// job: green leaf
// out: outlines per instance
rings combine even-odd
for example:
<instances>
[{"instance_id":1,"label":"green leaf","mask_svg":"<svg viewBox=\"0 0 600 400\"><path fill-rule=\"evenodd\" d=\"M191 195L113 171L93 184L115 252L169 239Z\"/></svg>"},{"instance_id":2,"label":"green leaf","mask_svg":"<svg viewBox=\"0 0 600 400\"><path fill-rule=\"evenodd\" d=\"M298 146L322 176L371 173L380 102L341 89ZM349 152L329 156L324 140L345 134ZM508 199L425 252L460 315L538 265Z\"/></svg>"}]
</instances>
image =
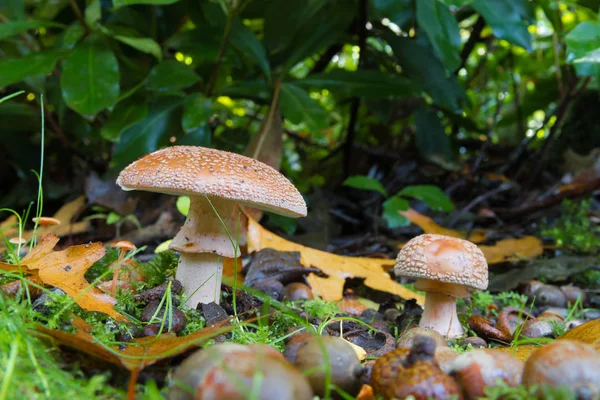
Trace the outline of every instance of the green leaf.
<instances>
[{"instance_id":1,"label":"green leaf","mask_svg":"<svg viewBox=\"0 0 600 400\"><path fill-rule=\"evenodd\" d=\"M120 90L120 74L118 61L104 39L98 35L92 34L78 44L63 64L63 70L61 76L61 88L65 102L70 108L85 116L95 116L98 112L115 104L118 98Z\"/></svg>"},{"instance_id":2,"label":"green leaf","mask_svg":"<svg viewBox=\"0 0 600 400\"><path fill-rule=\"evenodd\" d=\"M452 112L459 113L462 111L462 105L467 101L466 93L454 75L447 76L444 67L429 47L410 38L397 36L392 31L383 31L384 37L391 47L403 70L412 80L420 85L433 99L438 105Z\"/></svg>"},{"instance_id":3,"label":"green leaf","mask_svg":"<svg viewBox=\"0 0 600 400\"><path fill-rule=\"evenodd\" d=\"M168 97L164 96L159 98L157 102L150 106L147 117L124 131L114 149L111 167L115 170L121 169L132 161L146 154L153 152L158 148L160 143L168 144L168 137L172 136L179 132L180 121L181 115L178 111L184 100L178 97Z\"/></svg>"},{"instance_id":4,"label":"green leaf","mask_svg":"<svg viewBox=\"0 0 600 400\"><path fill-rule=\"evenodd\" d=\"M451 139L445 132L440 118L435 110L427 109L420 109L415 112L416 138L416 145L419 152L422 157L428 160L438 162L441 160L445 162L450 163L452 159L452 152Z\"/></svg>"},{"instance_id":5,"label":"green leaf","mask_svg":"<svg viewBox=\"0 0 600 400\"><path fill-rule=\"evenodd\" d=\"M328 128L328 114L316 100L312 99L306 91L293 84L285 83L281 85L280 104L284 117L295 124L305 123L309 130L314 132Z\"/></svg>"},{"instance_id":6,"label":"green leaf","mask_svg":"<svg viewBox=\"0 0 600 400\"><path fill-rule=\"evenodd\" d=\"M600 23L588 21L578 24L565 38L567 49L567 61L570 62L583 58L590 53L600 48ZM600 72L600 67L593 62L583 61L579 61L574 65L578 75L583 76L599 76Z\"/></svg>"},{"instance_id":7,"label":"green leaf","mask_svg":"<svg viewBox=\"0 0 600 400\"><path fill-rule=\"evenodd\" d=\"M159 60L163 59L162 58L162 50L159 44L152 39L148 38L144 38L132 37L120 35L113 35L114 38L119 41L144 53L151 54Z\"/></svg>"},{"instance_id":8,"label":"green leaf","mask_svg":"<svg viewBox=\"0 0 600 400\"><path fill-rule=\"evenodd\" d=\"M100 0L92 0L85 9L84 18L86 25L90 27L95 27L97 21L101 20L101 7Z\"/></svg>"},{"instance_id":9,"label":"green leaf","mask_svg":"<svg viewBox=\"0 0 600 400\"><path fill-rule=\"evenodd\" d=\"M185 102L182 120L182 127L184 131L188 133L196 129L207 125L214 112L213 103L211 99L206 97L200 93L196 93L189 96L188 97Z\"/></svg>"},{"instance_id":10,"label":"green leaf","mask_svg":"<svg viewBox=\"0 0 600 400\"><path fill-rule=\"evenodd\" d=\"M112 211L107 215L106 222L109 225L115 224L121 220L121 215L115 212Z\"/></svg>"},{"instance_id":11,"label":"green leaf","mask_svg":"<svg viewBox=\"0 0 600 400\"><path fill-rule=\"evenodd\" d=\"M188 215L191 202L189 196L179 196L177 199L176 203L176 207L179 212L183 215L186 216Z\"/></svg>"},{"instance_id":12,"label":"green leaf","mask_svg":"<svg viewBox=\"0 0 600 400\"><path fill-rule=\"evenodd\" d=\"M409 225L411 223L406 218L399 213L399 211L405 211L409 209L409 202L405 199L396 196L392 196L383 203L383 211L382 215L387 224L390 229L393 229Z\"/></svg>"},{"instance_id":13,"label":"green leaf","mask_svg":"<svg viewBox=\"0 0 600 400\"><path fill-rule=\"evenodd\" d=\"M432 185L413 185L406 187L396 194L398 196L411 197L425 202L430 208L434 210L448 212L454 210L454 204L443 192L439 187Z\"/></svg>"},{"instance_id":14,"label":"green leaf","mask_svg":"<svg viewBox=\"0 0 600 400\"><path fill-rule=\"evenodd\" d=\"M32 53L23 57L14 59L7 59L0 62L0 87L10 85L21 81L26 78L36 76L49 74L53 69L58 60L63 57L64 53L59 51L50 50L48 51Z\"/></svg>"},{"instance_id":15,"label":"green leaf","mask_svg":"<svg viewBox=\"0 0 600 400\"><path fill-rule=\"evenodd\" d=\"M2 39L19 34L25 32L29 30L43 28L51 27L55 27L64 28L64 25L56 23L49 21L42 21L29 20L25 21L10 21L0 24L0 39Z\"/></svg>"},{"instance_id":16,"label":"green leaf","mask_svg":"<svg viewBox=\"0 0 600 400\"><path fill-rule=\"evenodd\" d=\"M211 142L211 132L209 124L210 119L214 113L213 103L211 99L206 97L200 93L196 93L187 97L185 101L181 124L185 135L180 138L177 143L181 145L190 145L209 146Z\"/></svg>"},{"instance_id":17,"label":"green leaf","mask_svg":"<svg viewBox=\"0 0 600 400\"><path fill-rule=\"evenodd\" d=\"M461 40L459 27L455 17L450 12L447 6L437 0L420 0L416 2L417 6L417 20L419 27L423 29L427 35L438 57L442 62L446 68L447 73L451 73L459 67L461 62L460 54Z\"/></svg>"},{"instance_id":18,"label":"green leaf","mask_svg":"<svg viewBox=\"0 0 600 400\"><path fill-rule=\"evenodd\" d=\"M292 235L296 232L297 228L297 220L294 218L284 216L274 213L266 213L268 217L267 226L277 228L281 230L288 235Z\"/></svg>"},{"instance_id":19,"label":"green leaf","mask_svg":"<svg viewBox=\"0 0 600 400\"><path fill-rule=\"evenodd\" d=\"M4 14L9 20L20 20L24 18L25 10L25 4L24 0L2 0L0 3L0 14Z\"/></svg>"},{"instance_id":20,"label":"green leaf","mask_svg":"<svg viewBox=\"0 0 600 400\"><path fill-rule=\"evenodd\" d=\"M252 31L240 21L236 18L234 19L229 39L230 39L232 46L252 60L255 64L259 66L267 78L270 79L271 75L271 70L265 49L262 43Z\"/></svg>"},{"instance_id":21,"label":"green leaf","mask_svg":"<svg viewBox=\"0 0 600 400\"><path fill-rule=\"evenodd\" d=\"M356 175L347 178L343 183L343 185L363 190L369 190L376 191L386 197L389 195L383 185L377 179L362 175Z\"/></svg>"},{"instance_id":22,"label":"green leaf","mask_svg":"<svg viewBox=\"0 0 600 400\"><path fill-rule=\"evenodd\" d=\"M132 126L146 117L148 113L148 106L145 101L134 97L118 103L115 107L108 120L101 130L100 133L103 138L112 142L118 142L121 134L128 128Z\"/></svg>"},{"instance_id":23,"label":"green leaf","mask_svg":"<svg viewBox=\"0 0 600 400\"><path fill-rule=\"evenodd\" d=\"M532 50L531 43L532 39L528 29L527 21L533 20L533 10L532 6L528 0L496 0L492 1L486 0L475 0L471 5L485 20L490 27L497 38L506 40L511 43L524 48L529 52Z\"/></svg>"},{"instance_id":24,"label":"green leaf","mask_svg":"<svg viewBox=\"0 0 600 400\"><path fill-rule=\"evenodd\" d=\"M407 28L408 24L415 19L415 4L416 0L373 0L369 2L371 9L370 15L373 15L380 19L386 18L403 29Z\"/></svg>"},{"instance_id":25,"label":"green leaf","mask_svg":"<svg viewBox=\"0 0 600 400\"><path fill-rule=\"evenodd\" d=\"M295 81L294 84L305 87L325 88L340 95L350 97L360 97L369 99L388 98L395 98L418 95L420 90L413 82L405 78L375 70L365 70L349 71L340 69L336 69L327 73L310 75L306 79Z\"/></svg>"},{"instance_id":26,"label":"green leaf","mask_svg":"<svg viewBox=\"0 0 600 400\"><path fill-rule=\"evenodd\" d=\"M167 5L175 3L179 1L180 0L113 0L113 5L115 8L130 5L138 4L161 5Z\"/></svg>"},{"instance_id":27,"label":"green leaf","mask_svg":"<svg viewBox=\"0 0 600 400\"><path fill-rule=\"evenodd\" d=\"M236 98L255 99L263 101L268 101L272 94L266 82L264 81L244 81L232 83L233 84L222 89L221 93L222 95Z\"/></svg>"},{"instance_id":28,"label":"green leaf","mask_svg":"<svg viewBox=\"0 0 600 400\"><path fill-rule=\"evenodd\" d=\"M307 21L311 21L314 17L327 3L321 0L273 0L269 5L265 12L264 23L264 40L265 44L270 51L274 53L279 52L288 47L300 29Z\"/></svg>"},{"instance_id":29,"label":"green leaf","mask_svg":"<svg viewBox=\"0 0 600 400\"><path fill-rule=\"evenodd\" d=\"M153 68L150 73L147 82L148 89L158 91L170 91L187 88L200 81L200 77L189 67L184 64L174 60L165 60Z\"/></svg>"},{"instance_id":30,"label":"green leaf","mask_svg":"<svg viewBox=\"0 0 600 400\"><path fill-rule=\"evenodd\" d=\"M354 18L357 8L353 1L343 7L335 7L336 3L331 3L303 26L294 37L294 39L287 47L285 51L278 54L276 62L280 64L281 74L284 75L294 66L309 57L331 45L342 38Z\"/></svg>"},{"instance_id":31,"label":"green leaf","mask_svg":"<svg viewBox=\"0 0 600 400\"><path fill-rule=\"evenodd\" d=\"M582 57L577 59L573 60L573 63L600 63L600 48L599 48L588 53Z\"/></svg>"}]
</instances>

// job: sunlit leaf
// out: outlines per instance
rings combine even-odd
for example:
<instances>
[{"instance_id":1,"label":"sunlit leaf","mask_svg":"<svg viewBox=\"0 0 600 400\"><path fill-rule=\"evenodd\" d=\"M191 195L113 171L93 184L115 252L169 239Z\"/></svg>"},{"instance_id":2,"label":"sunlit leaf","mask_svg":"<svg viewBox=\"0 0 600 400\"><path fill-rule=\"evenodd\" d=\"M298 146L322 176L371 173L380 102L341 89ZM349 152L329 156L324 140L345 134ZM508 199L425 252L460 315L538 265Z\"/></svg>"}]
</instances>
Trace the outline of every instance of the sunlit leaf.
<instances>
[{"instance_id":1,"label":"sunlit leaf","mask_svg":"<svg viewBox=\"0 0 600 400\"><path fill-rule=\"evenodd\" d=\"M318 131L327 128L328 124L328 114L316 100L312 99L306 91L293 84L286 83L282 84L280 98L282 112L285 118L296 124L305 123L311 131Z\"/></svg>"},{"instance_id":2,"label":"sunlit leaf","mask_svg":"<svg viewBox=\"0 0 600 400\"><path fill-rule=\"evenodd\" d=\"M533 16L533 7L528 0L494 0L493 2L486 0L476 0L471 4L475 10L482 15L486 22L490 25L495 36L500 39L503 39L511 43L524 48L528 51L532 50L531 42L532 38L528 30L528 25L525 21L531 21Z\"/></svg>"},{"instance_id":3,"label":"sunlit leaf","mask_svg":"<svg viewBox=\"0 0 600 400\"><path fill-rule=\"evenodd\" d=\"M412 185L406 187L396 194L400 196L411 197L425 202L431 209L441 211L448 212L454 209L454 205L452 202L439 187L431 185Z\"/></svg>"},{"instance_id":4,"label":"sunlit leaf","mask_svg":"<svg viewBox=\"0 0 600 400\"><path fill-rule=\"evenodd\" d=\"M383 195L387 197L388 194L384 186L377 179L362 175L355 175L347 178L343 183L343 185L359 189L366 190L371 190L376 191Z\"/></svg>"},{"instance_id":5,"label":"sunlit leaf","mask_svg":"<svg viewBox=\"0 0 600 400\"><path fill-rule=\"evenodd\" d=\"M404 216L399 213L399 211L403 211L409 209L409 203L407 200L397 196L392 196L383 203L383 217L387 224L389 228L394 229L400 227L409 225L411 223Z\"/></svg>"},{"instance_id":6,"label":"sunlit leaf","mask_svg":"<svg viewBox=\"0 0 600 400\"><path fill-rule=\"evenodd\" d=\"M417 13L416 14L419 27L423 29L427 35L438 57L443 63L449 74L458 68L461 62L460 53L461 40L459 28L456 18L450 12L447 6L438 0L420 0L416 2Z\"/></svg>"}]
</instances>

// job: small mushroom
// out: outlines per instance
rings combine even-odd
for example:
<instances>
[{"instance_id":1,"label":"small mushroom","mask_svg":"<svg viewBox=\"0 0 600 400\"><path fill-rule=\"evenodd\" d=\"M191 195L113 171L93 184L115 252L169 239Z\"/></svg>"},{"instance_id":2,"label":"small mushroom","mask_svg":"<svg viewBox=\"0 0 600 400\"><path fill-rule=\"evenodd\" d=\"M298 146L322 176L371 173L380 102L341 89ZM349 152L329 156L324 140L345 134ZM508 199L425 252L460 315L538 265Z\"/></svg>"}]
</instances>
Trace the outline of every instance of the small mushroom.
<instances>
[{"instance_id":1,"label":"small mushroom","mask_svg":"<svg viewBox=\"0 0 600 400\"><path fill-rule=\"evenodd\" d=\"M425 234L416 237L409 241L399 252L394 269L395 276L405 276L417 278L415 289L427 292L424 310L419 326L433 329L448 338L456 338L465 334L458 318L456 307L456 299L468 297L472 289L486 289L488 285L488 270L486 260L481 250L474 244L468 241L452 237L434 234Z\"/></svg>"},{"instance_id":2,"label":"small mushroom","mask_svg":"<svg viewBox=\"0 0 600 400\"><path fill-rule=\"evenodd\" d=\"M473 399L485 396L484 388L498 384L496 380L501 380L509 386L518 386L521 382L521 377L524 365L522 361L508 354L492 349L480 349L464 353L455 359L450 368L451 372L461 386L467 399Z\"/></svg>"},{"instance_id":3,"label":"small mushroom","mask_svg":"<svg viewBox=\"0 0 600 400\"><path fill-rule=\"evenodd\" d=\"M546 345L534 351L526 362L523 373L522 383L529 387L533 386L552 387L564 386L574 390L579 399L590 399L600 397L600 352L590 345L576 341L562 339Z\"/></svg>"},{"instance_id":4,"label":"small mushroom","mask_svg":"<svg viewBox=\"0 0 600 400\"><path fill-rule=\"evenodd\" d=\"M33 222L38 224L39 226L46 227L51 226L58 225L62 222L61 221L55 218L51 217L36 217L32 218Z\"/></svg>"},{"instance_id":5,"label":"small mushroom","mask_svg":"<svg viewBox=\"0 0 600 400\"><path fill-rule=\"evenodd\" d=\"M172 146L147 155L131 164L120 173L116 183L124 190L140 190L170 194L190 196L190 206L186 221L168 247L181 253L176 278L181 282L188 297L188 307L195 309L198 303L219 303L223 264L223 257L239 257L239 246L244 240L238 241L240 211L235 204L245 205L291 217L307 216L306 204L297 189L278 171L254 159L231 153L208 148L189 146Z\"/></svg>"},{"instance_id":6,"label":"small mushroom","mask_svg":"<svg viewBox=\"0 0 600 400\"><path fill-rule=\"evenodd\" d=\"M113 277L111 287L111 293L113 297L116 295L117 287L117 283L119 279L120 270L123 264L123 260L126 255L128 251L134 251L137 247L132 243L126 240L122 240L110 245L114 248L119 249L119 254L117 259L114 264Z\"/></svg>"}]
</instances>

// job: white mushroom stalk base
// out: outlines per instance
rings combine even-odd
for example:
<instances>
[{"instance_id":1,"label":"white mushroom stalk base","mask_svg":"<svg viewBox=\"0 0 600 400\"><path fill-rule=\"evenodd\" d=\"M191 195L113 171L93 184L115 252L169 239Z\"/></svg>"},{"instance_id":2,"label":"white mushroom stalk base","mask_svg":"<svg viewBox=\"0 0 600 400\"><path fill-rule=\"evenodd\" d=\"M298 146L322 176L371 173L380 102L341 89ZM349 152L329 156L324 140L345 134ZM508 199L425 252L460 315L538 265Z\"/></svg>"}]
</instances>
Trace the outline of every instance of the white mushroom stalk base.
<instances>
[{"instance_id":1,"label":"white mushroom stalk base","mask_svg":"<svg viewBox=\"0 0 600 400\"><path fill-rule=\"evenodd\" d=\"M433 329L448 339L460 337L465 334L458 318L456 306L456 298L439 292L427 292L426 296L424 309L419 326L425 328Z\"/></svg>"},{"instance_id":2,"label":"white mushroom stalk base","mask_svg":"<svg viewBox=\"0 0 600 400\"><path fill-rule=\"evenodd\" d=\"M181 253L176 275L176 279L182 283L187 302L188 307L195 309L198 303L207 303L214 302L219 304L223 265L223 258L217 254L207 253Z\"/></svg>"}]
</instances>

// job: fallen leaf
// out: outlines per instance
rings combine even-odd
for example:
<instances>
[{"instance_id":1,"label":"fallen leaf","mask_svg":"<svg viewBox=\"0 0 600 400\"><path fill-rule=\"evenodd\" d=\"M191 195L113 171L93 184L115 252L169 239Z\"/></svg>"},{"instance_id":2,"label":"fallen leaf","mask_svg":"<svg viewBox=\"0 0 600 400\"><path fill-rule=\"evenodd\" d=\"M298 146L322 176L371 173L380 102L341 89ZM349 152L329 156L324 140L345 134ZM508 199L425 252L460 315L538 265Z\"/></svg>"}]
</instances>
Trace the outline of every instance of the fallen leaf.
<instances>
[{"instance_id":1,"label":"fallen leaf","mask_svg":"<svg viewBox=\"0 0 600 400\"><path fill-rule=\"evenodd\" d=\"M504 239L497 242L492 246L482 245L478 246L484 254L488 263L488 264L492 264L510 261L519 261L525 259L532 259L542 254L544 249L542 241L538 238L533 236L524 236L526 237L515 239Z\"/></svg>"},{"instance_id":2,"label":"fallen leaf","mask_svg":"<svg viewBox=\"0 0 600 400\"><path fill-rule=\"evenodd\" d=\"M99 242L83 245L69 247L61 251L51 251L60 239L52 234L47 234L41 238L36 247L27 255L21 259L19 266L0 262L0 269L11 271L21 270L26 273L33 274L41 279L44 284L60 288L85 310L102 312L118 320L128 320L125 316L117 312L113 307L116 303L116 299L104 293L86 281L84 275L89 267L105 255L106 250L103 244Z\"/></svg>"},{"instance_id":3,"label":"fallen leaf","mask_svg":"<svg viewBox=\"0 0 600 400\"><path fill-rule=\"evenodd\" d=\"M375 400L375 396L373 390L371 386L366 384L363 384L359 393L356 398L356 400Z\"/></svg>"},{"instance_id":4,"label":"fallen leaf","mask_svg":"<svg viewBox=\"0 0 600 400\"><path fill-rule=\"evenodd\" d=\"M442 227L436 223L431 218L419 213L411 208L405 211L397 211L403 216L411 222L418 226L426 233L438 234L458 238L466 239L474 243L480 243L486 240L487 232L480 230L475 230L467 235L464 234L459 231Z\"/></svg>"},{"instance_id":5,"label":"fallen leaf","mask_svg":"<svg viewBox=\"0 0 600 400\"><path fill-rule=\"evenodd\" d=\"M119 366L123 367L130 371L138 371L159 361L182 353L192 348L199 347L204 341L233 329L236 325L212 325L190 334L179 337L168 334L163 334L157 337L146 337L135 339L121 347L104 345L100 343L90 334L92 327L81 318L75 318L72 323L76 329L74 334L48 328L42 325L37 326L37 330L51 337L59 343L76 349ZM249 323L255 320L251 319L244 323Z\"/></svg>"},{"instance_id":6,"label":"fallen leaf","mask_svg":"<svg viewBox=\"0 0 600 400\"><path fill-rule=\"evenodd\" d=\"M325 300L334 301L342 299L344 286L346 278L364 278L364 284L373 289L390 293L406 299L415 298L420 305L424 305L424 296L416 293L395 282L385 270L389 266L394 264L394 260L357 257L346 257L310 248L284 239L265 229L256 221L249 217L248 222L247 247L250 254L265 248L271 248L281 251L293 251L300 252L301 256L300 263L306 267L317 267L329 277L323 278L311 273L307 279L313 291Z\"/></svg>"},{"instance_id":7,"label":"fallen leaf","mask_svg":"<svg viewBox=\"0 0 600 400\"><path fill-rule=\"evenodd\" d=\"M84 206L86 202L85 196L80 196L63 206L52 216L62 222L60 224L47 227L38 227L35 233L38 237L50 233L60 237L82 233L88 231L92 224L88 221L72 222ZM17 218L13 215L0 224L0 229L5 228L4 234L8 239L18 235ZM27 239L32 237L34 232L33 230L23 231L22 238ZM0 243L1 249L4 243Z\"/></svg>"},{"instance_id":8,"label":"fallen leaf","mask_svg":"<svg viewBox=\"0 0 600 400\"><path fill-rule=\"evenodd\" d=\"M593 346L596 350L600 351L600 319L595 319L579 326L558 337L556 340L573 340L582 342ZM525 362L529 357L540 346L530 345L524 345L522 346L501 348L497 348L496 350L511 354Z\"/></svg>"},{"instance_id":9,"label":"fallen leaf","mask_svg":"<svg viewBox=\"0 0 600 400\"><path fill-rule=\"evenodd\" d=\"M544 246L541 240L533 236L527 236L522 238L516 239L511 238L502 240L491 246L485 245L479 245L486 258L487 264L492 264L510 261L516 261L534 258L542 254ZM423 229L424 233L432 233L465 239L475 243L480 243L484 241L487 235L486 231L474 231L467 236L456 230L449 229L442 227L436 223L430 218L419 213L412 209L405 211L399 211L400 214Z\"/></svg>"}]
</instances>

